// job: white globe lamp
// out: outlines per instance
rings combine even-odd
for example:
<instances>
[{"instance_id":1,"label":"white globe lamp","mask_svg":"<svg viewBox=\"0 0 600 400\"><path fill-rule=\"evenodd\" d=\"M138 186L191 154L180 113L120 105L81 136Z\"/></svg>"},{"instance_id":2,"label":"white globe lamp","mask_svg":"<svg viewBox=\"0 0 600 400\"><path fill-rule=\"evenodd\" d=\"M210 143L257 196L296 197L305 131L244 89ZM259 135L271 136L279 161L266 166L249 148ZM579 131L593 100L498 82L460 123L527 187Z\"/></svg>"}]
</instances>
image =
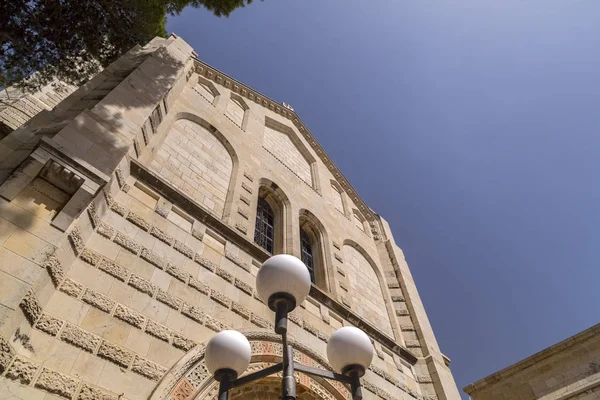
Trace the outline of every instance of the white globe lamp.
<instances>
[{"instance_id":1,"label":"white globe lamp","mask_svg":"<svg viewBox=\"0 0 600 400\"><path fill-rule=\"evenodd\" d=\"M234 379L245 371L250 363L251 355L251 348L250 344L244 335L237 331L233 330L225 330L220 332L211 338L208 343L205 352L205 361L207 369L219 380L226 375L229 380Z\"/></svg>"},{"instance_id":2,"label":"white globe lamp","mask_svg":"<svg viewBox=\"0 0 600 400\"><path fill-rule=\"evenodd\" d=\"M362 376L371 363L373 356L373 346L368 336L361 330L355 327L343 327L334 332L327 344L327 357L334 370L343 374L351 374L355 373Z\"/></svg>"}]
</instances>

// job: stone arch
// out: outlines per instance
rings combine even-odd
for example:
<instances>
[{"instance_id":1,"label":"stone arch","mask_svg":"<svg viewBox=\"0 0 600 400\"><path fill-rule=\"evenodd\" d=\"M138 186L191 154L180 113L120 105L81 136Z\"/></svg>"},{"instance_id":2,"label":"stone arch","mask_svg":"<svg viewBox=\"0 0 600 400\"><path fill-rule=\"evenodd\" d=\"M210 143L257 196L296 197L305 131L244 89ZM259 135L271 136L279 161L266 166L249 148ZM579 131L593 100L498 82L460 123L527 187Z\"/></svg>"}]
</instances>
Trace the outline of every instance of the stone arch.
<instances>
[{"instance_id":1,"label":"stone arch","mask_svg":"<svg viewBox=\"0 0 600 400\"><path fill-rule=\"evenodd\" d=\"M300 230L305 232L310 239L313 249L314 271L315 279L314 283L323 290L329 290L329 283L332 278L330 275L330 265L326 247L329 242L328 235L324 225L321 222L313 213L305 209L299 210L299 226Z\"/></svg>"},{"instance_id":2,"label":"stone arch","mask_svg":"<svg viewBox=\"0 0 600 400\"><path fill-rule=\"evenodd\" d=\"M200 345L190 351L176 363L158 383L149 398L150 400L185 399L216 399L218 385L206 368L204 359L205 345ZM281 362L282 356L282 346L280 336L269 332L250 331L243 332L250 342L252 349L251 363L246 373L250 373L274 363ZM350 394L343 384L297 373L296 379L298 387L299 399L346 400ZM294 360L310 366L332 370L325 358L307 346L289 337L288 342L294 349ZM274 392L273 378L266 378L250 385L259 387L259 392L269 394ZM242 393L238 392L231 392L232 400Z\"/></svg>"},{"instance_id":3,"label":"stone arch","mask_svg":"<svg viewBox=\"0 0 600 400\"><path fill-rule=\"evenodd\" d=\"M355 242L351 240L345 240L343 244L344 264L349 282L349 290L353 295L353 310L363 318L371 323L385 334L392 338L394 337L392 325L393 317L393 307L388 299L387 292L384 283L384 277L371 256L359 245Z\"/></svg>"},{"instance_id":4,"label":"stone arch","mask_svg":"<svg viewBox=\"0 0 600 400\"><path fill-rule=\"evenodd\" d=\"M258 198L266 201L273 210L274 214L274 237L273 254L289 253L292 246L291 217L291 203L288 197L278 184L266 178L260 178L259 183ZM254 228L256 233L256 225Z\"/></svg>"},{"instance_id":5,"label":"stone arch","mask_svg":"<svg viewBox=\"0 0 600 400\"><path fill-rule=\"evenodd\" d=\"M194 114L187 112L179 112L175 116L164 138L163 142L150 160L150 168L167 180L172 185L187 195L206 209L220 218L228 216L231 206L239 162L236 152L228 140L212 125L204 119Z\"/></svg>"}]
</instances>

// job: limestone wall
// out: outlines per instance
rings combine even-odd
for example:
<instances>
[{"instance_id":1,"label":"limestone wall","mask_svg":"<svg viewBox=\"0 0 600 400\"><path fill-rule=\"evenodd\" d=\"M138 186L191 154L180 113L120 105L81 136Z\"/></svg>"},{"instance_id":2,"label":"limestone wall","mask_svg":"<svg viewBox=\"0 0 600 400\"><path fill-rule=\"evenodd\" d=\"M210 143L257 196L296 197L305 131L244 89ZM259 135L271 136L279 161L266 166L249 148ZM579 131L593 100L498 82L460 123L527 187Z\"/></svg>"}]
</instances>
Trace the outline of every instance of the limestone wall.
<instances>
[{"instance_id":1,"label":"limestone wall","mask_svg":"<svg viewBox=\"0 0 600 400\"><path fill-rule=\"evenodd\" d=\"M326 340L337 327L357 325L373 338L377 355L364 379L365 399L459 399L448 366L429 361L442 359L410 278L404 279L384 221L370 211L329 160L295 114L192 58L195 54L183 40L173 36L133 50L56 107L55 114L65 120L57 132L39 137L27 130L17 131L1 142L10 158L0 165L5 177L0 187L0 313L0 393L16 393L23 398L78 398L177 399L214 397L214 384L203 366L203 344L218 331L231 327L248 335L255 351L253 365L275 361L282 356L273 328L273 314L256 294L254 284L259 265L271 255L254 243L254 223L259 196L275 205L277 251L300 256L300 221L312 229L319 280L312 288L310 296L291 316L290 333L299 361L328 369L325 353ZM345 398L348 391L331 383L298 376L305 398ZM88 110L76 111L77 100L98 89L107 91ZM42 117L32 122L30 129L45 129ZM259 392L265 394L272 383L265 381ZM230 109L233 98L244 113Z\"/></svg>"}]
</instances>

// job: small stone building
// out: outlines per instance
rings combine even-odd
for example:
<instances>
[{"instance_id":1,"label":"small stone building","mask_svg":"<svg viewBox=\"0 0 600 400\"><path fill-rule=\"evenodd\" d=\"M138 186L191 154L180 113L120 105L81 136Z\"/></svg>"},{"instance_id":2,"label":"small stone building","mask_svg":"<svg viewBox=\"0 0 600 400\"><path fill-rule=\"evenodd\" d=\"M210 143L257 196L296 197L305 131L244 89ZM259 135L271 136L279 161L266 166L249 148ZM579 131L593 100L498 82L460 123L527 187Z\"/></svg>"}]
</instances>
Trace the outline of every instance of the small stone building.
<instances>
[{"instance_id":1,"label":"small stone building","mask_svg":"<svg viewBox=\"0 0 600 400\"><path fill-rule=\"evenodd\" d=\"M217 385L204 366L204 343L220 330L231 328L245 333L253 348L250 372L281 358L280 338L273 333L274 314L257 296L254 285L257 269L271 254L290 253L303 260L310 267L313 283L309 298L290 315L290 338L299 362L330 369L324 352L330 333L345 325L358 326L372 338L377 355L363 380L365 399L406 400L460 399L447 358L441 353L401 249L396 244L387 222L364 203L295 112L198 60L190 45L176 35L155 39L145 46L134 48L49 111L43 111L0 141L0 397L35 399L214 399ZM348 399L348 389L337 382L297 375L299 399ZM232 399L278 399L280 386L275 376L232 392Z\"/></svg>"},{"instance_id":2,"label":"small stone building","mask_svg":"<svg viewBox=\"0 0 600 400\"><path fill-rule=\"evenodd\" d=\"M480 380L462 389L474 400L600 400L600 323L582 332L537 353L502 370Z\"/></svg>"}]
</instances>

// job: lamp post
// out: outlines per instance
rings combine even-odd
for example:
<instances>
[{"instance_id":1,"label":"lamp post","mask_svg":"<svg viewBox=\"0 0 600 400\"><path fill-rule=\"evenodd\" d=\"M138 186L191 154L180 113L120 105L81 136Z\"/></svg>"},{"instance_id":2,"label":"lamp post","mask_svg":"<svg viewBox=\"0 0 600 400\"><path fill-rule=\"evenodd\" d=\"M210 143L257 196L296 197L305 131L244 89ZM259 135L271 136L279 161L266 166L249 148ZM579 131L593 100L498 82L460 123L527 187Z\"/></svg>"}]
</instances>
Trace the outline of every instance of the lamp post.
<instances>
[{"instance_id":1,"label":"lamp post","mask_svg":"<svg viewBox=\"0 0 600 400\"><path fill-rule=\"evenodd\" d=\"M219 400L228 400L229 390L260 379L281 371L283 371L281 400L296 400L296 383L294 377L295 371L314 376L340 381L350 385L352 400L362 400L360 380L373 359L373 346L367 335L356 327L343 327L334 332L327 344L327 357L335 372L319 369L294 362L292 347L287 344L287 316L297 305L302 303L308 295L311 285L309 271L302 261L291 255L282 254L270 257L259 269L256 280L257 291L260 298L266 301L270 309L275 312L275 332L281 336L283 349L282 362L245 376L238 378L248 367L251 356L251 348L249 342L241 333L231 330L221 331L208 342L205 354L207 368L219 383Z\"/></svg>"}]
</instances>

